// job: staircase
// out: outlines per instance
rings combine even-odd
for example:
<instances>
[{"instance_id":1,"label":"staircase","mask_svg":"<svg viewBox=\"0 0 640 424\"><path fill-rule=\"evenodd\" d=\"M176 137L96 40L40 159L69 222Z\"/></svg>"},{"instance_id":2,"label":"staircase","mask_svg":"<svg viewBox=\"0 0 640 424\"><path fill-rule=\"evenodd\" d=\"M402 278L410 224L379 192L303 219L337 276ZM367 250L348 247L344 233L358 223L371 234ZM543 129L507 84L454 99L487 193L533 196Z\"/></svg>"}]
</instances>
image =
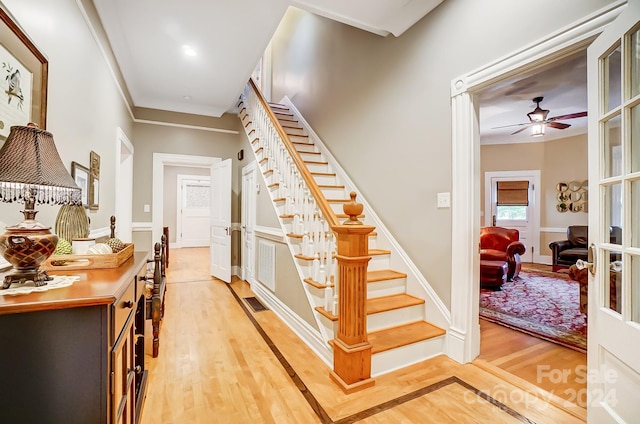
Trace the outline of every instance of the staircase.
<instances>
[{"instance_id":1,"label":"staircase","mask_svg":"<svg viewBox=\"0 0 640 424\"><path fill-rule=\"evenodd\" d=\"M343 211L343 206L351 201L349 193L358 191L287 97L280 104L272 103L268 105L278 122L271 125L282 127L279 134L285 134L294 150L287 157L285 148L274 148L274 144L266 139L273 138L275 129L265 130L265 116L260 116L256 100L250 100L252 86L248 86L240 116L271 196L307 296L315 312L317 324L329 350L338 331L337 290L338 281L335 260L335 239L329 224L336 217L340 222L350 218ZM426 281L386 230L371 208L358 195L357 200L364 204L364 212L357 218L365 224L376 227L368 239L370 260L366 271L366 334L371 347L371 376L380 375L446 352L446 329L450 325L448 312ZM291 165L296 163L306 168L313 179L307 186L316 185L320 194L309 196L315 189L303 186L297 177L299 171L277 170L277 164ZM300 210L312 210L311 216L301 217ZM292 191L303 196L304 200L290 198ZM329 204L330 211L322 211L319 205ZM322 251L318 246L329 246ZM272 156L278 156L279 160L274 161Z\"/></svg>"}]
</instances>

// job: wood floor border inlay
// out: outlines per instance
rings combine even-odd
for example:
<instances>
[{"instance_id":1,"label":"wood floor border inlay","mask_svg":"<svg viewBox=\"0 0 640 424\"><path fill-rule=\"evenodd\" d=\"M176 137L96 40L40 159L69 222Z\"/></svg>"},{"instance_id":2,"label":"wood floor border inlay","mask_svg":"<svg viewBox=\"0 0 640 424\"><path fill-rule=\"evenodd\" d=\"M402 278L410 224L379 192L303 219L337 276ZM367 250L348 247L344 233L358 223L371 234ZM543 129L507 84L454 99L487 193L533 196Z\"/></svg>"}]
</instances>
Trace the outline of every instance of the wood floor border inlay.
<instances>
[{"instance_id":1,"label":"wood floor border inlay","mask_svg":"<svg viewBox=\"0 0 640 424\"><path fill-rule=\"evenodd\" d=\"M533 421L499 401L457 377L453 376L367 409L335 421L330 417L296 372L261 326L253 316L249 309L235 291L230 284L226 284L235 299L263 339L269 347L320 420L322 424L352 424L392 408L453 384L458 384L521 422L528 424L536 424Z\"/></svg>"},{"instance_id":2,"label":"wood floor border inlay","mask_svg":"<svg viewBox=\"0 0 640 424\"><path fill-rule=\"evenodd\" d=\"M228 288L253 325L272 351L287 373L315 413L323 424L332 424L332 420L305 384L274 343L254 317L230 284L226 284Z\"/></svg>"}]
</instances>

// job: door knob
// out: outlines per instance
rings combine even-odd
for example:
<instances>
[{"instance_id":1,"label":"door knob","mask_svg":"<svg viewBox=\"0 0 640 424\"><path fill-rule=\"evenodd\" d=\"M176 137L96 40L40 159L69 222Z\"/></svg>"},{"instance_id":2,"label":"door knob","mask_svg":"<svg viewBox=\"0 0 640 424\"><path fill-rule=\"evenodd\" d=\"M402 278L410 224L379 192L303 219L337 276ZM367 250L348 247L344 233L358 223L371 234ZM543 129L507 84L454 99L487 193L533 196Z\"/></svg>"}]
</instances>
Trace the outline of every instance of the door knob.
<instances>
[{"instance_id":1,"label":"door knob","mask_svg":"<svg viewBox=\"0 0 640 424\"><path fill-rule=\"evenodd\" d=\"M596 257L597 257L595 245L591 244L588 249L588 257L586 262L580 259L576 262L576 267L581 270L585 268L589 269L589 272L594 276L596 272Z\"/></svg>"}]
</instances>

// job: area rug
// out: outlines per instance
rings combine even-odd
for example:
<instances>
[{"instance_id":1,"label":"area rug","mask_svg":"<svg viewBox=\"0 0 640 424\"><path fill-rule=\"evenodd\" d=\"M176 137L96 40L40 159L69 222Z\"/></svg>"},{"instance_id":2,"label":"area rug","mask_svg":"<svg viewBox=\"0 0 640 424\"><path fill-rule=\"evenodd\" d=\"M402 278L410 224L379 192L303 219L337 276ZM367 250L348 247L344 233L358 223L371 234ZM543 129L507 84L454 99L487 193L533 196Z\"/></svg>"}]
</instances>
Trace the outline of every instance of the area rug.
<instances>
[{"instance_id":1,"label":"area rug","mask_svg":"<svg viewBox=\"0 0 640 424\"><path fill-rule=\"evenodd\" d=\"M519 275L514 281L505 283L500 290L481 289L480 298L480 317L487 320L582 352L586 352L586 336L587 332L586 317L579 311L579 284L564 274L529 271L521 271Z\"/></svg>"}]
</instances>

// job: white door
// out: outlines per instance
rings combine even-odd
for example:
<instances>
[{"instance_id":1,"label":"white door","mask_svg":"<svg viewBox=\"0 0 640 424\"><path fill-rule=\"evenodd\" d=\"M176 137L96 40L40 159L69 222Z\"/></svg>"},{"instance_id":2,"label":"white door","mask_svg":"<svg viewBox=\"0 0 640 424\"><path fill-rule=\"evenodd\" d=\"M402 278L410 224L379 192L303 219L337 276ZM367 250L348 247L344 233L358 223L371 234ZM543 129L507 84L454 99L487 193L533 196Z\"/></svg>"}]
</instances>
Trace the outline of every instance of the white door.
<instances>
[{"instance_id":1,"label":"white door","mask_svg":"<svg viewBox=\"0 0 640 424\"><path fill-rule=\"evenodd\" d=\"M515 229L519 231L520 240L526 245L526 252L521 256L522 262L539 262L533 259L539 257L539 200L536 190L540 181L540 171L535 169L530 171L498 171L485 173L485 226L496 226ZM498 205L498 190L499 184L523 184L526 191L526 202L519 205Z\"/></svg>"},{"instance_id":2,"label":"white door","mask_svg":"<svg viewBox=\"0 0 640 424\"><path fill-rule=\"evenodd\" d=\"M231 192L232 170L232 163L231 158L217 163L212 166L211 195L211 245L210 249L211 261L211 275L227 283L231 283Z\"/></svg>"},{"instance_id":3,"label":"white door","mask_svg":"<svg viewBox=\"0 0 640 424\"><path fill-rule=\"evenodd\" d=\"M255 281L254 277L255 267L255 222L256 200L256 178L255 169L256 171L255 161L243 168L241 225L242 231L241 237L242 239L242 278L251 284Z\"/></svg>"},{"instance_id":4,"label":"white door","mask_svg":"<svg viewBox=\"0 0 640 424\"><path fill-rule=\"evenodd\" d=\"M589 239L593 246L594 275L589 274L588 344L587 391L589 395L588 421L595 423L636 423L640 415L640 84L640 1L631 0L618 18L610 24L588 49L589 131ZM610 240L611 227L621 227L621 240Z\"/></svg>"},{"instance_id":5,"label":"white door","mask_svg":"<svg viewBox=\"0 0 640 424\"><path fill-rule=\"evenodd\" d=\"M118 128L116 147L116 189L114 212L116 219L116 236L124 242L128 243L132 242L132 216L133 194L133 162L134 148L122 129Z\"/></svg>"},{"instance_id":6,"label":"white door","mask_svg":"<svg viewBox=\"0 0 640 424\"><path fill-rule=\"evenodd\" d=\"M209 246L210 240L208 231L202 231L210 227L210 208L211 204L210 195L210 178L193 176L178 175L178 198L177 220L176 225L177 229L176 240L179 247L198 247Z\"/></svg>"}]
</instances>

